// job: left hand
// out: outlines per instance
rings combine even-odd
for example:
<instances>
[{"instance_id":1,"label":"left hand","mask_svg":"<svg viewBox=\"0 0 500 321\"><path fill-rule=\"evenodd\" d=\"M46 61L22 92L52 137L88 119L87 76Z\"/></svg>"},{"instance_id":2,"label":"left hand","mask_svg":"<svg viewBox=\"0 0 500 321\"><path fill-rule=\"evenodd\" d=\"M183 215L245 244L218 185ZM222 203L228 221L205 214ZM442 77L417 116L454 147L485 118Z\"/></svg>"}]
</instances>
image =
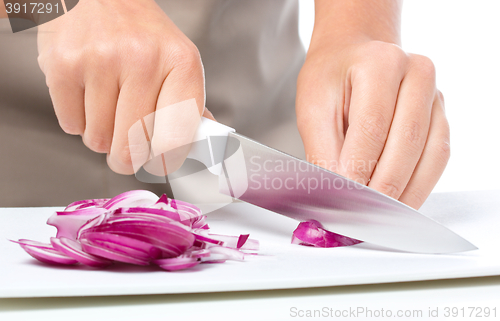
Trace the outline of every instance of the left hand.
<instances>
[{"instance_id":1,"label":"left hand","mask_svg":"<svg viewBox=\"0 0 500 321\"><path fill-rule=\"evenodd\" d=\"M296 108L299 129L309 161L366 185L417 209L423 204L443 172L450 155L449 126L445 116L443 96L436 87L434 65L427 57L405 53L398 45L377 41L365 41L339 47L326 45L311 48L298 78Z\"/></svg>"}]
</instances>

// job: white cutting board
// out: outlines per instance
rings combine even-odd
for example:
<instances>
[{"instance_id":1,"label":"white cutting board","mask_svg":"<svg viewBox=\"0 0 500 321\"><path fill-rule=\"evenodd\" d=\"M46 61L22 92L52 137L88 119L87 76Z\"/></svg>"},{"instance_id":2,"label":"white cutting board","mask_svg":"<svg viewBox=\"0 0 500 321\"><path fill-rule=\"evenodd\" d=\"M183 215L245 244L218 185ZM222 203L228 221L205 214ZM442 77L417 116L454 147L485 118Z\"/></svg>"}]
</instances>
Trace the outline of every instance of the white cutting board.
<instances>
[{"instance_id":1,"label":"white cutting board","mask_svg":"<svg viewBox=\"0 0 500 321\"><path fill-rule=\"evenodd\" d=\"M0 298L18 297L89 296L172 293L189 293L278 289L378 283L500 275L500 191L433 194L420 211L445 225L475 244L480 249L470 252L446 255L413 254L382 249L366 243L350 247L325 249L305 247L290 244L291 235L298 222L245 203L236 203L209 214L209 223L213 233L238 235L246 232L261 242L261 255L249 258L246 262L229 262L222 264L205 264L186 271L167 272L155 267L137 267L123 264L100 270L80 266L62 267L47 266L33 259L17 245L6 240L24 238L48 242L50 236L55 235L55 228L45 225L46 220L57 208L0 208Z\"/></svg>"}]
</instances>

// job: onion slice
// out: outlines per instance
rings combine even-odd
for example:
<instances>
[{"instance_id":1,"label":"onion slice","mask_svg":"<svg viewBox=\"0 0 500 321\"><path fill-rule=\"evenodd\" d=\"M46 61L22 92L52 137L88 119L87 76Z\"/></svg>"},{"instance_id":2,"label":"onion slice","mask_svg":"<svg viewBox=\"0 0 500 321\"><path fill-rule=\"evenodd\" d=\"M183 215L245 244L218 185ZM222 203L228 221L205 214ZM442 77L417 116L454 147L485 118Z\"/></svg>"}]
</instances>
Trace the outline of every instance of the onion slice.
<instances>
[{"instance_id":1,"label":"onion slice","mask_svg":"<svg viewBox=\"0 0 500 321\"><path fill-rule=\"evenodd\" d=\"M90 254L83 251L82 245L78 242L64 237L58 238L52 237L50 240L54 248L72 258L85 265L99 268L107 266L113 262Z\"/></svg>"},{"instance_id":2,"label":"onion slice","mask_svg":"<svg viewBox=\"0 0 500 321\"><path fill-rule=\"evenodd\" d=\"M50 264L63 265L72 265L78 263L78 261L54 249L43 248L32 246L27 245L23 245L22 248L29 254L36 259L44 263Z\"/></svg>"},{"instance_id":3,"label":"onion slice","mask_svg":"<svg viewBox=\"0 0 500 321\"><path fill-rule=\"evenodd\" d=\"M178 258L173 258L158 260L154 262L154 263L158 265L163 269L167 270L168 271L174 271L181 270L193 267L201 263L198 259L189 257L180 257Z\"/></svg>"},{"instance_id":4,"label":"onion slice","mask_svg":"<svg viewBox=\"0 0 500 321\"><path fill-rule=\"evenodd\" d=\"M355 245L362 242L362 241L331 232L323 228L322 224L315 220L310 220L305 222L301 222L293 233L291 244L297 244L307 246L328 248L326 247L335 247Z\"/></svg>"}]
</instances>

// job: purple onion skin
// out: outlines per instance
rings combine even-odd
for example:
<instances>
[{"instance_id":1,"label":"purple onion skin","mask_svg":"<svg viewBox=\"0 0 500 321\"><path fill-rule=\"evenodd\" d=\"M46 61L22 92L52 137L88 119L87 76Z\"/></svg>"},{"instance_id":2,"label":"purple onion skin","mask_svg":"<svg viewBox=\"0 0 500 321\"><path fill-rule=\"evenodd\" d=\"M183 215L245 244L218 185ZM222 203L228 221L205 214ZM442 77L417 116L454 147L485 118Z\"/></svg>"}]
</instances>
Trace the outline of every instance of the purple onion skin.
<instances>
[{"instance_id":1,"label":"purple onion skin","mask_svg":"<svg viewBox=\"0 0 500 321\"><path fill-rule=\"evenodd\" d=\"M362 242L362 241L344 236L324 229L320 222L314 220L310 220L305 222L301 222L293 233L292 240L292 244L297 244L307 246L327 248L332 247L351 246Z\"/></svg>"}]
</instances>

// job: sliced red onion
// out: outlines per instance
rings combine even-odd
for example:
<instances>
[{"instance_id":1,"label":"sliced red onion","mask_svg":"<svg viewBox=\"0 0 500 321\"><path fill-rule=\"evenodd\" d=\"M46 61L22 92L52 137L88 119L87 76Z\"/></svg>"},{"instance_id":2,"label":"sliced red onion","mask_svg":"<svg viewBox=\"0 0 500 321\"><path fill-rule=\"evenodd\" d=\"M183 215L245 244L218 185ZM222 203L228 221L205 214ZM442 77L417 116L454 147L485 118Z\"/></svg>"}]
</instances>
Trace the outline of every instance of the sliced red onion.
<instances>
[{"instance_id":1,"label":"sliced red onion","mask_svg":"<svg viewBox=\"0 0 500 321\"><path fill-rule=\"evenodd\" d=\"M138 265L149 265L149 261L144 259L135 258L123 253L118 252L92 244L83 238L80 242L84 251L88 253L114 261L133 264Z\"/></svg>"},{"instance_id":2,"label":"sliced red onion","mask_svg":"<svg viewBox=\"0 0 500 321\"><path fill-rule=\"evenodd\" d=\"M72 265L78 263L78 261L54 249L42 248L27 245L23 245L22 248L29 254L36 259L44 263L51 264L68 265Z\"/></svg>"},{"instance_id":3,"label":"sliced red onion","mask_svg":"<svg viewBox=\"0 0 500 321\"><path fill-rule=\"evenodd\" d=\"M150 208L142 207L133 207L131 208L122 208L120 212L116 212L116 214L120 213L129 214L134 214L145 215L149 214L153 217L156 216L164 218L167 218L181 223L181 219L179 213L176 212L163 209Z\"/></svg>"},{"instance_id":4,"label":"sliced red onion","mask_svg":"<svg viewBox=\"0 0 500 321\"><path fill-rule=\"evenodd\" d=\"M213 239L202 235L196 234L195 233L195 238L198 243L194 244L197 246L202 246L203 243L210 243L218 245L220 245L224 244L224 242L220 240Z\"/></svg>"},{"instance_id":5,"label":"sliced red onion","mask_svg":"<svg viewBox=\"0 0 500 321\"><path fill-rule=\"evenodd\" d=\"M72 240L68 238L63 237L59 238L51 237L51 243L54 247L54 248L72 258L85 265L99 268L107 266L113 262L90 254L83 251L82 245L77 241Z\"/></svg>"},{"instance_id":6,"label":"sliced red onion","mask_svg":"<svg viewBox=\"0 0 500 321\"><path fill-rule=\"evenodd\" d=\"M339 234L334 233L324 229L320 222L314 220L310 220L305 222L301 222L297 228L293 233L292 240L292 244L297 244L306 246L321 247L325 248L328 247L333 247L348 246L356 244L363 242L362 241L344 236Z\"/></svg>"},{"instance_id":7,"label":"sliced red onion","mask_svg":"<svg viewBox=\"0 0 500 321\"><path fill-rule=\"evenodd\" d=\"M249 239L246 235L242 237L242 235L238 236L231 236L215 234L208 234L208 237L215 240L222 241L223 246L232 248L236 248L244 250L259 250L259 244L258 240Z\"/></svg>"},{"instance_id":8,"label":"sliced red onion","mask_svg":"<svg viewBox=\"0 0 500 321\"><path fill-rule=\"evenodd\" d=\"M141 190L134 190L136 191L131 191L123 193L111 199L101 206L111 211L120 207L128 207L149 206L154 204L159 198L153 193L149 191Z\"/></svg>"},{"instance_id":9,"label":"sliced red onion","mask_svg":"<svg viewBox=\"0 0 500 321\"><path fill-rule=\"evenodd\" d=\"M9 240L22 246L27 246L39 248L44 249L52 249L53 251L54 247L51 244L45 243L40 242L31 240L24 239L20 239L17 241L13 240Z\"/></svg>"},{"instance_id":10,"label":"sliced red onion","mask_svg":"<svg viewBox=\"0 0 500 321\"><path fill-rule=\"evenodd\" d=\"M158 265L163 269L167 270L168 271L174 271L181 270L193 267L202 262L198 260L199 259L188 257L181 257L177 258L173 258L158 260L154 262L154 263Z\"/></svg>"},{"instance_id":11,"label":"sliced red onion","mask_svg":"<svg viewBox=\"0 0 500 321\"><path fill-rule=\"evenodd\" d=\"M229 260L243 260L245 255L241 250L249 249L258 250L258 241L249 239L249 235L231 236L209 234L206 218L196 206L185 202L170 199L164 194L160 198L148 191L131 191L119 195L111 199L97 199L77 201L70 204L62 211L51 216L47 223L56 227L58 231L56 237L51 238L51 244L22 239L14 241L33 257L43 262L53 264L74 264L78 263L99 268L107 266L114 261L140 265L156 264L168 271L182 270L203 263L219 263Z\"/></svg>"},{"instance_id":12,"label":"sliced red onion","mask_svg":"<svg viewBox=\"0 0 500 321\"><path fill-rule=\"evenodd\" d=\"M215 246L210 248L210 252L211 254L210 256L205 258L201 258L202 261L221 260L219 259L230 260L243 261L244 259L244 253L235 249L219 246Z\"/></svg>"},{"instance_id":13,"label":"sliced red onion","mask_svg":"<svg viewBox=\"0 0 500 321\"><path fill-rule=\"evenodd\" d=\"M120 222L119 223L109 224L104 224L90 229L82 234L82 238L86 237L84 233L97 231L106 232L133 237L142 241L150 243L162 249L172 249L178 255L179 255L193 245L194 237L190 232L183 229L178 226L171 224L165 224L157 222L153 223L143 222L124 223Z\"/></svg>"},{"instance_id":14,"label":"sliced red onion","mask_svg":"<svg viewBox=\"0 0 500 321\"><path fill-rule=\"evenodd\" d=\"M72 211L92 206L96 206L99 207L101 206L108 201L110 200L108 199L91 199L87 200L83 200L74 202L70 204L66 207L64 211Z\"/></svg>"},{"instance_id":15,"label":"sliced red onion","mask_svg":"<svg viewBox=\"0 0 500 321\"><path fill-rule=\"evenodd\" d=\"M70 211L66 212L56 212L48 219L47 224L57 227L57 233L56 237L66 237L72 239L76 239L78 231L86 222L107 212L107 210L103 208L90 207L79 210Z\"/></svg>"},{"instance_id":16,"label":"sliced red onion","mask_svg":"<svg viewBox=\"0 0 500 321\"><path fill-rule=\"evenodd\" d=\"M153 263L168 271L187 269L201 263L222 263L228 260L243 261L246 255L251 255L256 253L243 253L244 250L258 250L260 242L249 238L248 234L233 236L211 234L200 209L191 204L177 200L171 200L164 194L160 198L148 191L131 191L119 195L111 199L96 199L73 202L62 212L57 212L49 218L47 223L56 227L58 231L56 237L51 239L51 244L23 239L14 242L18 244L33 257L40 261L51 264L74 264L79 263L95 267L104 267L115 261L139 265L147 265ZM362 242L325 230L318 221L301 222L293 233L292 244L322 247L331 247L352 245Z\"/></svg>"},{"instance_id":17,"label":"sliced red onion","mask_svg":"<svg viewBox=\"0 0 500 321\"><path fill-rule=\"evenodd\" d=\"M196 258L209 257L211 253L209 249L201 249L193 250L193 248L191 248L191 249L187 251L179 257L187 257Z\"/></svg>"},{"instance_id":18,"label":"sliced red onion","mask_svg":"<svg viewBox=\"0 0 500 321\"><path fill-rule=\"evenodd\" d=\"M245 234L243 235L244 234L240 235L237 241L236 249L237 247L238 249L242 247L247 241L249 237L249 234Z\"/></svg>"},{"instance_id":19,"label":"sliced red onion","mask_svg":"<svg viewBox=\"0 0 500 321\"><path fill-rule=\"evenodd\" d=\"M161 255L161 251L156 248L151 254L147 251L143 249L137 249L138 246L129 246L129 243L134 242L133 245L135 245L138 241L152 249L155 247L143 242L124 236L105 233L93 232L85 235L85 237L80 239L80 242L84 240L91 244L108 250L126 255L133 258L149 261L152 257L157 258Z\"/></svg>"},{"instance_id":20,"label":"sliced red onion","mask_svg":"<svg viewBox=\"0 0 500 321\"><path fill-rule=\"evenodd\" d=\"M165 197L162 196L155 205L153 205L154 208L173 209L177 211L181 215L181 219L184 220L200 216L202 215L201 211L199 208L192 204L178 200L168 199L165 194Z\"/></svg>"}]
</instances>

